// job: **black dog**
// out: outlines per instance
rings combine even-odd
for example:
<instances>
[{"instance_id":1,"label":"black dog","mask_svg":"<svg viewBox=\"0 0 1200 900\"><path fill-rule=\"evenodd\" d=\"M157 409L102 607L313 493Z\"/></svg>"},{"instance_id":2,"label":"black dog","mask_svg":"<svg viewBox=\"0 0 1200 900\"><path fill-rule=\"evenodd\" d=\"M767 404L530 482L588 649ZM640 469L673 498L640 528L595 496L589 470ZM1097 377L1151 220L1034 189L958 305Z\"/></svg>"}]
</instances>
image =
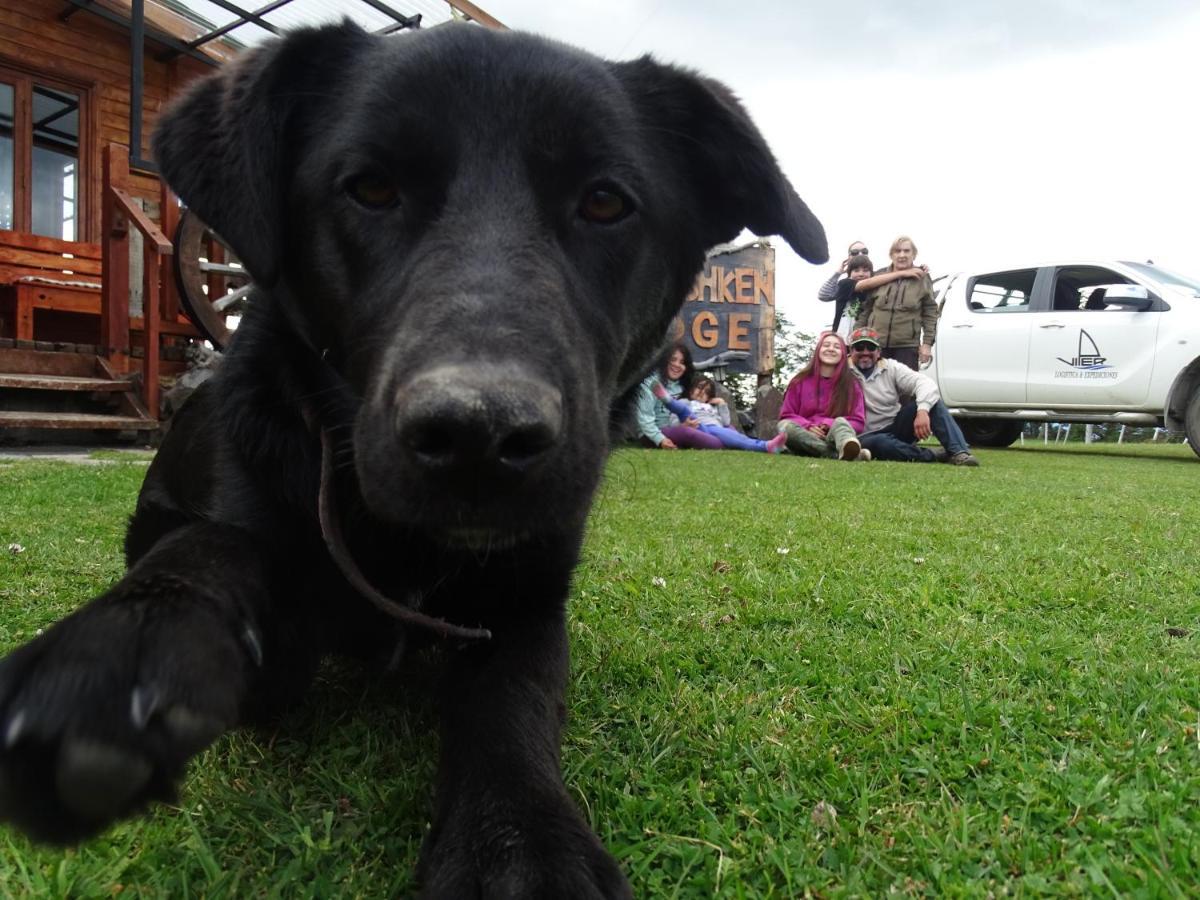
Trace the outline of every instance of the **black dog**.
<instances>
[{"instance_id":1,"label":"black dog","mask_svg":"<svg viewBox=\"0 0 1200 900\"><path fill-rule=\"evenodd\" d=\"M74 842L172 792L189 758L230 727L268 713L301 694L321 656L332 651L387 658L418 637L445 643L440 782L434 826L422 852L420 879L427 896L627 896L622 872L581 819L561 780L558 753L568 659L563 608L591 500L606 457L611 406L641 378L711 246L749 229L781 236L811 262L827 259L824 232L780 172L757 130L723 86L647 59L615 64L536 37L460 25L380 39L349 25L302 31L258 50L190 92L163 117L155 150L167 180L191 208L230 242L262 287L219 372L186 402L148 473L126 539L128 572L118 585L0 662L0 814L40 840Z\"/></svg>"}]
</instances>

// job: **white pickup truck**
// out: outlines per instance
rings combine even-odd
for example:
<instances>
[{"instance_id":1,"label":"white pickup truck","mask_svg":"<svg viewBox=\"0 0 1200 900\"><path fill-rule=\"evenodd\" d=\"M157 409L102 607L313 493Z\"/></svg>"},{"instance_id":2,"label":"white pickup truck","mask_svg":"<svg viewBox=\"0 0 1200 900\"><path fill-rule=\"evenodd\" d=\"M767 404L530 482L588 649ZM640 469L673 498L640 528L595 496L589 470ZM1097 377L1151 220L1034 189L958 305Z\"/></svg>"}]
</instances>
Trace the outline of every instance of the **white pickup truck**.
<instances>
[{"instance_id":1,"label":"white pickup truck","mask_svg":"<svg viewBox=\"0 0 1200 900\"><path fill-rule=\"evenodd\" d=\"M1016 440L1026 420L1157 426L1186 433L1190 446L1200 456L1200 281L1176 275L1150 263L1114 262L1067 262L947 276L936 283L941 311L931 373L936 377L942 398L973 445L1006 446Z\"/></svg>"}]
</instances>

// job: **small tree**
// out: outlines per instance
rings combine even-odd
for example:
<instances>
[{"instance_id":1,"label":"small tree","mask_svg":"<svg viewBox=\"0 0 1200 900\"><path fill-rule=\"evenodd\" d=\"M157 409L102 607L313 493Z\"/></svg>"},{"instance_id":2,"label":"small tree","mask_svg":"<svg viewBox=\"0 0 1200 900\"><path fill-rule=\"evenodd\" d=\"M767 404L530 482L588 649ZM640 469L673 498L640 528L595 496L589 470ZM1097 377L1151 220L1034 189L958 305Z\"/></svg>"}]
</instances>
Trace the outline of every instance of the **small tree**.
<instances>
[{"instance_id":1,"label":"small tree","mask_svg":"<svg viewBox=\"0 0 1200 900\"><path fill-rule=\"evenodd\" d=\"M785 388L788 382L811 358L815 347L816 335L799 330L783 313L776 311L774 355L775 366L772 375L773 385L782 392Z\"/></svg>"},{"instance_id":2,"label":"small tree","mask_svg":"<svg viewBox=\"0 0 1200 900\"><path fill-rule=\"evenodd\" d=\"M815 346L815 335L800 330L781 312L777 310L775 315L774 338L774 368L772 374L772 385L781 391L785 390L787 383L811 357ZM752 409L756 403L757 376L752 374L728 375L724 383L734 397L739 409Z\"/></svg>"}]
</instances>

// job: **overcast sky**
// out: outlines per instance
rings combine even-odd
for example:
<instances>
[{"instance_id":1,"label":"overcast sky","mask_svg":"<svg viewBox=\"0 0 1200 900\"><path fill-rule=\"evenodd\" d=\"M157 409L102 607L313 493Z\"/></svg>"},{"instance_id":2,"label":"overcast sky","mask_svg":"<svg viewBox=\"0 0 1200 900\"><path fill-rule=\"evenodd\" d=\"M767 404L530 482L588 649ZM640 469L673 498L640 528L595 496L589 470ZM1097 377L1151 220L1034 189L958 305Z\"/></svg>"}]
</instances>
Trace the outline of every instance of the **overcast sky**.
<instances>
[{"instance_id":1,"label":"overcast sky","mask_svg":"<svg viewBox=\"0 0 1200 900\"><path fill-rule=\"evenodd\" d=\"M825 225L833 258L840 261L850 240L863 239L878 264L894 236L911 233L933 274L960 269L1001 267L1065 257L1146 259L1200 277L1200 115L1197 104L1200 5L1191 0L1013 0L991 3L915 0L907 3L677 0L480 0L480 5L512 28L537 31L617 60L650 52L660 60L694 67L731 85L763 131L788 177ZM832 269L807 265L777 239L777 307L809 331L827 324L831 306L815 300L816 289Z\"/></svg>"}]
</instances>

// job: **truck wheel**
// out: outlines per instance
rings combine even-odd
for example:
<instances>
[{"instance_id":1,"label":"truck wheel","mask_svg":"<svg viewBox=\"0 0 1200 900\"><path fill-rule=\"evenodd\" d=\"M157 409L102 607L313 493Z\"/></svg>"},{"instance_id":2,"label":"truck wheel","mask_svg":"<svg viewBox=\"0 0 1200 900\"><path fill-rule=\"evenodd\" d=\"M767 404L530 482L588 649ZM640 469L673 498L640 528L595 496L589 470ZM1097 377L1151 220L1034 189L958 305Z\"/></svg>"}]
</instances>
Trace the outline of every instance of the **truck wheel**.
<instances>
[{"instance_id":1,"label":"truck wheel","mask_svg":"<svg viewBox=\"0 0 1200 900\"><path fill-rule=\"evenodd\" d=\"M1193 452L1200 456L1200 387L1196 387L1187 405L1185 415L1185 429L1188 442Z\"/></svg>"},{"instance_id":2,"label":"truck wheel","mask_svg":"<svg viewBox=\"0 0 1200 900\"><path fill-rule=\"evenodd\" d=\"M1024 422L1019 420L976 418L965 418L957 421L968 443L975 446L992 447L1007 447L1017 440L1023 430Z\"/></svg>"}]
</instances>

